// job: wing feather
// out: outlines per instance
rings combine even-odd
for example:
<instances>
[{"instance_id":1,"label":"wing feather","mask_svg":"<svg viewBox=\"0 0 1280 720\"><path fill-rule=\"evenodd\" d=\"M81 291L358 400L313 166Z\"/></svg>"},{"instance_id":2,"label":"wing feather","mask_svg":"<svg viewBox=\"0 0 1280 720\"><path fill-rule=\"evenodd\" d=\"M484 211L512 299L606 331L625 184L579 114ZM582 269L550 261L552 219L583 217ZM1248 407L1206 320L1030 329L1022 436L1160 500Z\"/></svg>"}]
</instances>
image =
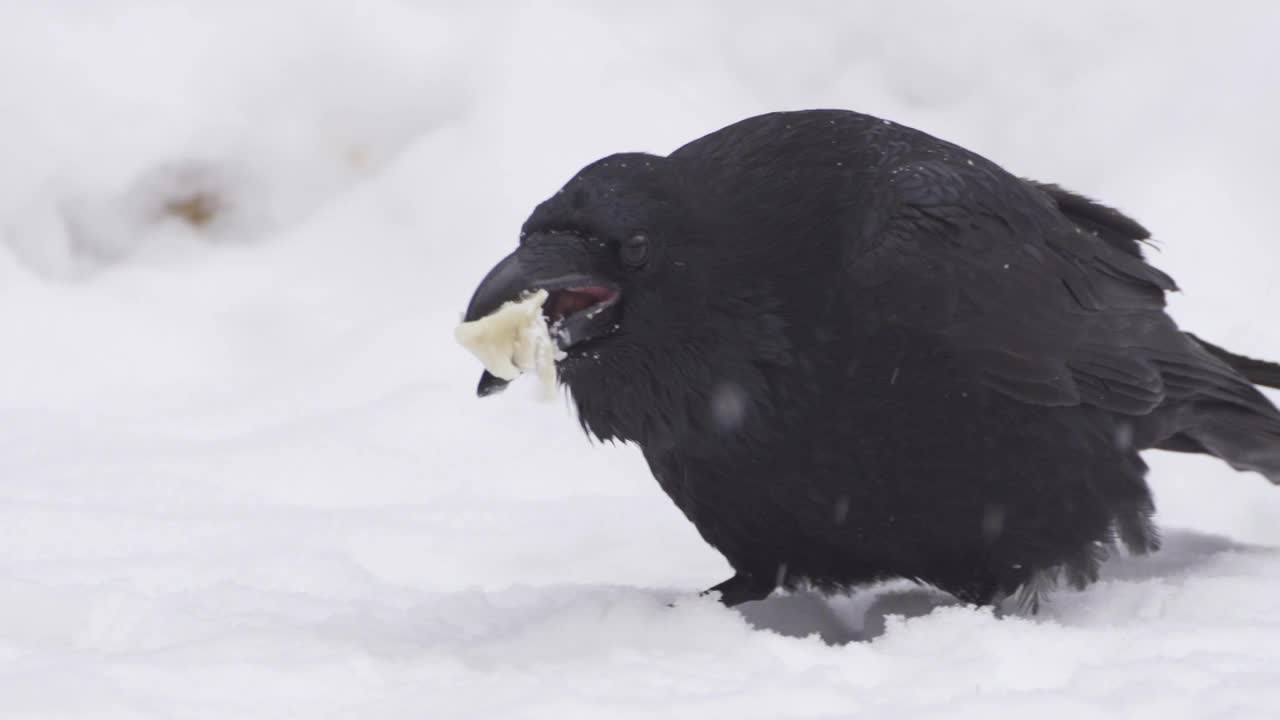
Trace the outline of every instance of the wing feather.
<instances>
[{"instance_id":1,"label":"wing feather","mask_svg":"<svg viewBox=\"0 0 1280 720\"><path fill-rule=\"evenodd\" d=\"M1091 211L1080 196L1047 194L1040 186L1019 181L986 162L929 159L898 167L889 173L887 210L876 239L851 258L850 272L889 321L938 337L973 369L972 378L988 388L1029 403L1051 406L1088 404L1128 415L1145 415L1164 401L1168 389L1164 372L1174 371L1173 388L1210 381L1218 368L1201 368L1203 359L1190 354L1188 340L1164 312L1165 293L1177 287L1167 275L1146 263L1123 239L1123 233L1147 235L1141 227L1107 207ZM1089 222L1080 224L1062 213L1064 196L1076 213Z\"/></svg>"}]
</instances>

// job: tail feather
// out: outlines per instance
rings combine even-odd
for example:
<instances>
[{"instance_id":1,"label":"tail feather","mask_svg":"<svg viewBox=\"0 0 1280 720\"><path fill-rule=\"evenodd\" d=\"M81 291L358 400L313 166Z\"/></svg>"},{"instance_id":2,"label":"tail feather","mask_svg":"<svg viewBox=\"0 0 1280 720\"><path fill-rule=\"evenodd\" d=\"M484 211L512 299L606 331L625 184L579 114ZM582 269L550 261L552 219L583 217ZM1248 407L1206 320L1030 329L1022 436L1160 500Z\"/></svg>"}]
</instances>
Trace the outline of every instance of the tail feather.
<instances>
[{"instance_id":1,"label":"tail feather","mask_svg":"<svg viewBox=\"0 0 1280 720\"><path fill-rule=\"evenodd\" d=\"M1186 333L1194 340L1212 354L1235 369L1253 384L1280 389L1280 364L1247 357L1235 354L1208 342L1192 334Z\"/></svg>"},{"instance_id":2,"label":"tail feather","mask_svg":"<svg viewBox=\"0 0 1280 720\"><path fill-rule=\"evenodd\" d=\"M1280 484L1280 417L1249 413L1236 406L1210 402L1195 408L1193 416L1195 424L1182 432L1199 447L1199 451L1218 457L1237 470L1259 472L1274 484Z\"/></svg>"},{"instance_id":3,"label":"tail feather","mask_svg":"<svg viewBox=\"0 0 1280 720\"><path fill-rule=\"evenodd\" d=\"M1187 334L1195 344L1192 354L1179 363L1163 369L1167 383L1176 383L1181 391L1179 399L1147 416L1145 428L1156 441L1152 445L1161 449L1206 454L1217 457L1238 470L1259 472L1276 484L1280 484L1280 410L1253 385L1280 387L1280 365L1240 356ZM1199 368L1191 360L1197 353L1202 353Z\"/></svg>"}]
</instances>

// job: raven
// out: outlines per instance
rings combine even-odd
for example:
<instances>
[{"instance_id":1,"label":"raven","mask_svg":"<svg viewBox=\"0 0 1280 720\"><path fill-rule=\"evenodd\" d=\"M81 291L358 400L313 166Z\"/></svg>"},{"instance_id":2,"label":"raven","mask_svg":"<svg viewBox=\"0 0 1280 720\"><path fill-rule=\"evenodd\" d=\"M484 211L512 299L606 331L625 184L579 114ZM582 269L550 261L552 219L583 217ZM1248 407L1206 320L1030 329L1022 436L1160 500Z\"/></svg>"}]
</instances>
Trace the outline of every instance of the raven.
<instances>
[{"instance_id":1,"label":"raven","mask_svg":"<svg viewBox=\"0 0 1280 720\"><path fill-rule=\"evenodd\" d=\"M533 211L521 230L518 248L484 277L464 316L475 321L533 288L549 291L543 313L564 356L556 365L558 381L570 391L583 429L599 439L637 444L660 486L736 573L711 589L729 606L802 585L828 593L887 578L910 578L980 605L1012 597L1035 610L1041 590L1060 580L1080 589L1097 578L1100 562L1120 543L1136 554L1159 548L1141 449L1205 453L1280 483L1280 413L1251 383L1280 387L1280 366L1230 353L1181 330L1165 312L1165 293L1177 289L1172 279L1143 260L1147 230L1119 212L1051 184L1023 180L973 152L897 123L846 110L769 113L737 122L663 156L625 152L593 162ZM486 372L477 392L488 395L506 384Z\"/></svg>"}]
</instances>

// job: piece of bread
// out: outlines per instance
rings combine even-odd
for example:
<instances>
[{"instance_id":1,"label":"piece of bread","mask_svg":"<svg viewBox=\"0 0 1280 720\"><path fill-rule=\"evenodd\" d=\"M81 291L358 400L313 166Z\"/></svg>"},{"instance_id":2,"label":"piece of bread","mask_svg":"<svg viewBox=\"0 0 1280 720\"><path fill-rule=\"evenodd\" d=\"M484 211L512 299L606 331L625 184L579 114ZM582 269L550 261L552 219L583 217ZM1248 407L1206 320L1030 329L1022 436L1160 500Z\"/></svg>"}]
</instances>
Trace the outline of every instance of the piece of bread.
<instances>
[{"instance_id":1,"label":"piece of bread","mask_svg":"<svg viewBox=\"0 0 1280 720\"><path fill-rule=\"evenodd\" d=\"M522 373L532 371L537 374L542 394L546 397L554 396L555 380L555 361L563 357L552 341L541 309L548 296L544 289L528 294L520 300L508 302L492 313L475 321L462 323L455 329L455 338L463 347L476 356L491 374L504 380L513 380Z\"/></svg>"}]
</instances>

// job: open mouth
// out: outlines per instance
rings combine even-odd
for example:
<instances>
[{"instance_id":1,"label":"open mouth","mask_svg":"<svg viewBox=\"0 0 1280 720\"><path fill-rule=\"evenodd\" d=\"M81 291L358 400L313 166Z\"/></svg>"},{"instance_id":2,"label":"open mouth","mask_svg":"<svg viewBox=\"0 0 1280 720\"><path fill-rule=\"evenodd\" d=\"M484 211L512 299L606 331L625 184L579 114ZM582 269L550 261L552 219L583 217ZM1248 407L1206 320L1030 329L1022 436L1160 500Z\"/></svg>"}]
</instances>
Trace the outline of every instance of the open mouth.
<instances>
[{"instance_id":1,"label":"open mouth","mask_svg":"<svg viewBox=\"0 0 1280 720\"><path fill-rule=\"evenodd\" d=\"M555 290L548 290L549 296L543 307L543 313L549 323L553 324L563 319L580 312L599 312L602 307L615 301L618 293L612 289L601 286L586 286L584 287L573 287Z\"/></svg>"},{"instance_id":2,"label":"open mouth","mask_svg":"<svg viewBox=\"0 0 1280 720\"><path fill-rule=\"evenodd\" d=\"M566 350L573 345L611 333L617 326L617 306L620 294L616 289L602 285L574 284L557 288L547 287L548 298L543 307L543 313L550 327L550 333L562 350Z\"/></svg>"},{"instance_id":3,"label":"open mouth","mask_svg":"<svg viewBox=\"0 0 1280 720\"><path fill-rule=\"evenodd\" d=\"M471 323L494 314L505 304L535 290L545 290L548 294L541 307L553 342L567 356L583 357L587 352L582 346L606 339L619 331L622 326L623 305L621 289L601 276L579 272L549 277L532 273L522 265L518 252L513 252L492 268L475 290L464 314L464 322ZM499 392L509 383L486 370L482 374L476 393L482 397Z\"/></svg>"}]
</instances>

